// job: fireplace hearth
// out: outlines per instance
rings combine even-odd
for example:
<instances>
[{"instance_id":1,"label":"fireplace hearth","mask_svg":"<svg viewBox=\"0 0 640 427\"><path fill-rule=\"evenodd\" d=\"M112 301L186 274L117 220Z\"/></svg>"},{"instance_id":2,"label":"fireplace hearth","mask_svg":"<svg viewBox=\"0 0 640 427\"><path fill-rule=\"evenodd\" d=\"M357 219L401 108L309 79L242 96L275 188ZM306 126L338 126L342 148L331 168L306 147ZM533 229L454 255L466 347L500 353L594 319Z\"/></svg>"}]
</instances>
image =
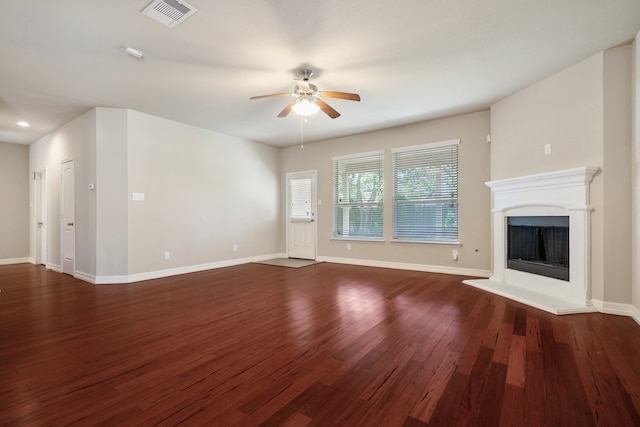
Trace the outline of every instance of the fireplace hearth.
<instances>
[{"instance_id":1,"label":"fireplace hearth","mask_svg":"<svg viewBox=\"0 0 640 427\"><path fill-rule=\"evenodd\" d=\"M591 302L590 264L591 248L591 208L589 204L589 189L591 181L600 169L589 166L578 168L487 182L493 193L493 265L491 278L484 280L468 280L463 282L555 314L583 313L596 311Z\"/></svg>"}]
</instances>

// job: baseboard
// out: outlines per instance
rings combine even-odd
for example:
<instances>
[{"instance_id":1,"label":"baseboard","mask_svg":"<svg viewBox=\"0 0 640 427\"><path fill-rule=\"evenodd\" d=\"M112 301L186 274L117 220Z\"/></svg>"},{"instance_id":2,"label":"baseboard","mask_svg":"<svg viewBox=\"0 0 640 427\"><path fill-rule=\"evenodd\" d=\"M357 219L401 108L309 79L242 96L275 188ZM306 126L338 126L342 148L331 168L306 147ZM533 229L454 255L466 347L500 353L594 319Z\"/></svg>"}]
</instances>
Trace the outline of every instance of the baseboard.
<instances>
[{"instance_id":1,"label":"baseboard","mask_svg":"<svg viewBox=\"0 0 640 427\"><path fill-rule=\"evenodd\" d=\"M634 309L636 314L640 314L631 304L615 303L595 299L591 299L592 303L595 308L600 312L607 314L623 315L626 316L634 317ZM639 317L636 321L638 321Z\"/></svg>"},{"instance_id":2,"label":"baseboard","mask_svg":"<svg viewBox=\"0 0 640 427\"><path fill-rule=\"evenodd\" d=\"M44 267L48 269L59 273L62 273L62 267L59 265L48 263Z\"/></svg>"},{"instance_id":3,"label":"baseboard","mask_svg":"<svg viewBox=\"0 0 640 427\"><path fill-rule=\"evenodd\" d=\"M34 263L34 261L29 257L24 257L22 258L1 259L0 260L0 265L9 265L13 264L30 263Z\"/></svg>"},{"instance_id":4,"label":"baseboard","mask_svg":"<svg viewBox=\"0 0 640 427\"><path fill-rule=\"evenodd\" d=\"M476 277L482 277L486 278L490 277L491 271L486 270L453 267L406 263L402 263L383 261L360 259L333 257L318 257L317 260L327 262L365 266L407 270L458 275Z\"/></svg>"},{"instance_id":5,"label":"baseboard","mask_svg":"<svg viewBox=\"0 0 640 427\"><path fill-rule=\"evenodd\" d=\"M640 309L639 309L632 305L632 311L631 316L640 326Z\"/></svg>"},{"instance_id":6,"label":"baseboard","mask_svg":"<svg viewBox=\"0 0 640 427\"><path fill-rule=\"evenodd\" d=\"M90 283L95 284L95 276L85 273L77 271L74 274L74 278L85 281Z\"/></svg>"},{"instance_id":7,"label":"baseboard","mask_svg":"<svg viewBox=\"0 0 640 427\"><path fill-rule=\"evenodd\" d=\"M107 276L92 276L87 274L75 272L79 279L88 281L95 284L114 284L133 283L142 281L179 275L238 265L253 262L258 262L281 257L286 257L286 254L278 253L263 255L252 257L241 258L217 262L154 271L129 275Z\"/></svg>"}]
</instances>

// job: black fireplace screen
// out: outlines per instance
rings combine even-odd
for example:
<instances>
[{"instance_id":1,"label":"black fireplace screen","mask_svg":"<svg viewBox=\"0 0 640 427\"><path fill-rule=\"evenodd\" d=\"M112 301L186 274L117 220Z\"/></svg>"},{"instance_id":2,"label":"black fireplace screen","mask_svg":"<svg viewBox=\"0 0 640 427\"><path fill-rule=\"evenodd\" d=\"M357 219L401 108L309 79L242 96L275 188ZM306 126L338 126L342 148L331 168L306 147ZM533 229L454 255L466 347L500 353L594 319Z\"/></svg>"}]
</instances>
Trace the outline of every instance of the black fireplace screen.
<instances>
[{"instance_id":1,"label":"black fireplace screen","mask_svg":"<svg viewBox=\"0 0 640 427\"><path fill-rule=\"evenodd\" d=\"M508 227L507 238L507 267L513 269L567 281L569 281L569 216L544 216L542 217L509 217L507 223Z\"/></svg>"}]
</instances>

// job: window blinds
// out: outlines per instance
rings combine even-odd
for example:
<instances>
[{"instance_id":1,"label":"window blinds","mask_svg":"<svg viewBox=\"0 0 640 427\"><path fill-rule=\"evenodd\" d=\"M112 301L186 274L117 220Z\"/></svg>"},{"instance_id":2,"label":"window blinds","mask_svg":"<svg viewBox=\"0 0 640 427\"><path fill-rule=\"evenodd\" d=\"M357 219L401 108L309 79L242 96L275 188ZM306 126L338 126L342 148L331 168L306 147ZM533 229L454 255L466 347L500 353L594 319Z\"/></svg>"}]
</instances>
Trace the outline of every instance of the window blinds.
<instances>
[{"instance_id":1,"label":"window blinds","mask_svg":"<svg viewBox=\"0 0 640 427\"><path fill-rule=\"evenodd\" d=\"M383 172L383 151L371 153L365 153L353 156L337 157L333 159L334 187L334 237L366 239L381 239L383 235L383 195L384 191Z\"/></svg>"},{"instance_id":2,"label":"window blinds","mask_svg":"<svg viewBox=\"0 0 640 427\"><path fill-rule=\"evenodd\" d=\"M458 140L413 147L392 150L393 189L393 238L399 240L446 242L456 242L458 238Z\"/></svg>"},{"instance_id":3,"label":"window blinds","mask_svg":"<svg viewBox=\"0 0 640 427\"><path fill-rule=\"evenodd\" d=\"M309 178L301 178L299 179L291 179L289 182L289 188L290 192L289 196L290 202L290 212L289 210L290 219L295 220L312 220L311 204L312 180Z\"/></svg>"}]
</instances>

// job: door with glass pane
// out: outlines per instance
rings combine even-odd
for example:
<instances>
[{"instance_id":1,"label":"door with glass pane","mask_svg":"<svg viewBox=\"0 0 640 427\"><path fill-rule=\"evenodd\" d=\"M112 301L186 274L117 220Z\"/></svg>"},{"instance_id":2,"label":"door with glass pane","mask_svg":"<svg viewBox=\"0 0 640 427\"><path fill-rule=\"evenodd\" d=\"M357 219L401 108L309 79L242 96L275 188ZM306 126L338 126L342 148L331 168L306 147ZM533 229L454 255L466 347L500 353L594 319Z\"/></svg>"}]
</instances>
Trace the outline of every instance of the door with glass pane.
<instances>
[{"instance_id":1,"label":"door with glass pane","mask_svg":"<svg viewBox=\"0 0 640 427\"><path fill-rule=\"evenodd\" d=\"M287 173L287 256L291 258L316 259L316 180L316 171L304 171L306 172Z\"/></svg>"}]
</instances>

